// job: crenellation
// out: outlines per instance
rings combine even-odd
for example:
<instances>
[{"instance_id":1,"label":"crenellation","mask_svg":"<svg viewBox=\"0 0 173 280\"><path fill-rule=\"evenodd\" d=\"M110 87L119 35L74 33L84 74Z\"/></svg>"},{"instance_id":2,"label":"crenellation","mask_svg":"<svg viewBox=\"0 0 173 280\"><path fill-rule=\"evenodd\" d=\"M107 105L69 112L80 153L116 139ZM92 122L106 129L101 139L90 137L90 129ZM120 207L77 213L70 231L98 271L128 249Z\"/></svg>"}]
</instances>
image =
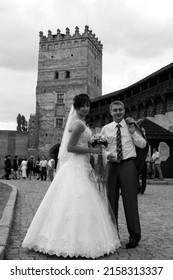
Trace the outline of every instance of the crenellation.
<instances>
[{"instance_id":1,"label":"crenellation","mask_svg":"<svg viewBox=\"0 0 173 280\"><path fill-rule=\"evenodd\" d=\"M53 37L52 35L52 31L48 30L48 41L52 41Z\"/></svg>"},{"instance_id":2,"label":"crenellation","mask_svg":"<svg viewBox=\"0 0 173 280\"><path fill-rule=\"evenodd\" d=\"M77 25L75 28L75 34L72 36L75 38L81 38L81 36L79 32L79 27Z\"/></svg>"},{"instance_id":3,"label":"crenellation","mask_svg":"<svg viewBox=\"0 0 173 280\"><path fill-rule=\"evenodd\" d=\"M46 40L46 36L44 36L42 31L40 31L39 34L40 39L40 43L43 42L47 41Z\"/></svg>"},{"instance_id":4,"label":"crenellation","mask_svg":"<svg viewBox=\"0 0 173 280\"><path fill-rule=\"evenodd\" d=\"M42 39L43 35L43 32L41 31L40 30L39 35Z\"/></svg>"},{"instance_id":5,"label":"crenellation","mask_svg":"<svg viewBox=\"0 0 173 280\"><path fill-rule=\"evenodd\" d=\"M61 30L59 29L57 29L57 40L60 40L61 38Z\"/></svg>"},{"instance_id":6,"label":"crenellation","mask_svg":"<svg viewBox=\"0 0 173 280\"><path fill-rule=\"evenodd\" d=\"M87 45L87 39L90 43L90 44L94 46L100 53L102 56L102 52L103 46L94 33L92 33L92 30L89 30L89 26L87 24L85 27L84 33L81 35L79 31L79 27L77 25L75 28L75 32L72 36L70 33L70 30L67 26L66 30L66 34L62 34L60 29L57 29L57 34L52 34L52 30L48 30L48 37L44 36L42 31L39 32L40 40L40 50L47 50L47 51L56 49L57 48L64 48L75 47L81 44L82 45ZM76 39L78 39L78 43L76 43Z\"/></svg>"},{"instance_id":7,"label":"crenellation","mask_svg":"<svg viewBox=\"0 0 173 280\"><path fill-rule=\"evenodd\" d=\"M70 30L67 26L66 31L65 39L66 38L67 39L71 38L70 31Z\"/></svg>"}]
</instances>

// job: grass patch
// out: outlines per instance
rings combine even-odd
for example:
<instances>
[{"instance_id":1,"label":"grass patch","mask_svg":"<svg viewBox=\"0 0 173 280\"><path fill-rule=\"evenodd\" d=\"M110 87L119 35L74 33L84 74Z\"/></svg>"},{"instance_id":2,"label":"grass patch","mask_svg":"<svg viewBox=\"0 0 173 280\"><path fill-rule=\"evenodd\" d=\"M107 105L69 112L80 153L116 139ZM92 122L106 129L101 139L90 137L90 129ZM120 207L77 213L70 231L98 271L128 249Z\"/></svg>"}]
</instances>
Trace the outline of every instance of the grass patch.
<instances>
[{"instance_id":1,"label":"grass patch","mask_svg":"<svg viewBox=\"0 0 173 280\"><path fill-rule=\"evenodd\" d=\"M7 203L12 190L13 189L9 186L0 182L0 220L2 217L2 215L5 207Z\"/></svg>"}]
</instances>

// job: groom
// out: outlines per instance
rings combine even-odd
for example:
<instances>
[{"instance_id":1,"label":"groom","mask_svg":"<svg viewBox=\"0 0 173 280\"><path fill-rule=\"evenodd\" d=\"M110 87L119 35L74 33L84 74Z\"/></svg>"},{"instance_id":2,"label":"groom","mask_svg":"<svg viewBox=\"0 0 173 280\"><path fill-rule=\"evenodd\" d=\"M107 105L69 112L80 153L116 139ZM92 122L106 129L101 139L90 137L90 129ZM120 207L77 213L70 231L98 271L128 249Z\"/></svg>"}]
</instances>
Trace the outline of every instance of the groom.
<instances>
[{"instance_id":1,"label":"groom","mask_svg":"<svg viewBox=\"0 0 173 280\"><path fill-rule=\"evenodd\" d=\"M126 123L124 119L125 112L125 108L124 104L120 101L113 101L110 105L110 112L114 121L104 126L101 133L108 138L109 144L107 149L105 152L105 156L107 161L106 170L106 178L108 197L110 203L116 219L118 226L118 211L119 191L120 188L123 202L126 220L128 232L129 232L129 243L125 244L127 249L134 248L137 246L141 238L141 232L138 208L137 196L138 186L138 181L136 165L135 164L136 150L135 146L143 149L146 145L146 140L140 135L136 132L136 128L134 123Z\"/></svg>"}]
</instances>

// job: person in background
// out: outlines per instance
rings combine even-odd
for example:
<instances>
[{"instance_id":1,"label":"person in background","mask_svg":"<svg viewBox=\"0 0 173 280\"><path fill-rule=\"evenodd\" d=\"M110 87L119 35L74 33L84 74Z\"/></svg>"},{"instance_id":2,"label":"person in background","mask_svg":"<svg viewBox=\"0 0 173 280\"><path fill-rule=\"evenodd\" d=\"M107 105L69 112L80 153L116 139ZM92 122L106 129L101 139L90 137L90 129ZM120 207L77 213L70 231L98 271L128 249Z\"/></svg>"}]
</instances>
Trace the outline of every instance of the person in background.
<instances>
[{"instance_id":1,"label":"person in background","mask_svg":"<svg viewBox=\"0 0 173 280\"><path fill-rule=\"evenodd\" d=\"M43 156L41 161L40 161L41 175L41 181L44 181L42 180L46 181L47 177L47 164L48 164L47 160L45 156Z\"/></svg>"},{"instance_id":2,"label":"person in background","mask_svg":"<svg viewBox=\"0 0 173 280\"><path fill-rule=\"evenodd\" d=\"M8 181L10 178L9 177L11 173L12 166L10 158L10 155L8 155L6 161L5 160L6 169L6 173L5 177Z\"/></svg>"},{"instance_id":3,"label":"person in background","mask_svg":"<svg viewBox=\"0 0 173 280\"><path fill-rule=\"evenodd\" d=\"M19 178L18 169L19 168L18 161L18 157L16 154L13 161L13 179L18 179Z\"/></svg>"},{"instance_id":4,"label":"person in background","mask_svg":"<svg viewBox=\"0 0 173 280\"><path fill-rule=\"evenodd\" d=\"M35 163L35 172L37 177L36 177L38 181L40 178L40 158L38 157Z\"/></svg>"},{"instance_id":5,"label":"person in background","mask_svg":"<svg viewBox=\"0 0 173 280\"><path fill-rule=\"evenodd\" d=\"M27 158L25 157L22 161L20 167L22 174L21 174L23 179L26 179L27 177Z\"/></svg>"},{"instance_id":6,"label":"person in background","mask_svg":"<svg viewBox=\"0 0 173 280\"><path fill-rule=\"evenodd\" d=\"M153 178L157 177L156 176L156 171L157 171L159 175L159 179L161 179L162 181L163 177L161 166L161 163L160 154L155 146L153 149L152 159L153 163L153 170L154 168L153 172L154 170Z\"/></svg>"},{"instance_id":7,"label":"person in background","mask_svg":"<svg viewBox=\"0 0 173 280\"><path fill-rule=\"evenodd\" d=\"M5 179L6 177L6 161L8 156L5 156L4 163L4 176L3 174L2 179Z\"/></svg>"},{"instance_id":8,"label":"person in background","mask_svg":"<svg viewBox=\"0 0 173 280\"><path fill-rule=\"evenodd\" d=\"M33 158L35 158L31 155L27 163L27 173L30 180L31 180L32 176L33 178L34 166L34 162Z\"/></svg>"},{"instance_id":9,"label":"person in background","mask_svg":"<svg viewBox=\"0 0 173 280\"><path fill-rule=\"evenodd\" d=\"M55 160L54 160L53 156L50 156L50 158L48 162L47 168L48 172L48 175L50 179L50 181L53 181L54 175L55 164Z\"/></svg>"},{"instance_id":10,"label":"person in background","mask_svg":"<svg viewBox=\"0 0 173 280\"><path fill-rule=\"evenodd\" d=\"M20 156L18 159L18 166L19 166L18 170L19 180L22 176L21 165L21 163L23 160L22 156L21 158Z\"/></svg>"},{"instance_id":11,"label":"person in background","mask_svg":"<svg viewBox=\"0 0 173 280\"><path fill-rule=\"evenodd\" d=\"M151 179L152 177L153 172L152 163L151 155L149 153L146 160L147 162L147 178Z\"/></svg>"}]
</instances>

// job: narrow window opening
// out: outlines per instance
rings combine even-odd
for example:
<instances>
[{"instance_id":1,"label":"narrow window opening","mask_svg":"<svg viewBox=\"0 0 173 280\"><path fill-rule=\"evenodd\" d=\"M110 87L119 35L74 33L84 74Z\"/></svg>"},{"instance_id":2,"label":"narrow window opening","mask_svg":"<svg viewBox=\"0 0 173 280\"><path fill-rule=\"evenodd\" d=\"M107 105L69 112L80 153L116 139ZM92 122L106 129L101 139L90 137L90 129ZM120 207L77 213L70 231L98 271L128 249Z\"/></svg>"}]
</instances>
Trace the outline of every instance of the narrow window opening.
<instances>
[{"instance_id":1,"label":"narrow window opening","mask_svg":"<svg viewBox=\"0 0 173 280\"><path fill-rule=\"evenodd\" d=\"M57 70L55 73L55 79L59 79L59 72Z\"/></svg>"},{"instance_id":2,"label":"narrow window opening","mask_svg":"<svg viewBox=\"0 0 173 280\"><path fill-rule=\"evenodd\" d=\"M66 78L70 78L70 71L66 71Z\"/></svg>"},{"instance_id":3,"label":"narrow window opening","mask_svg":"<svg viewBox=\"0 0 173 280\"><path fill-rule=\"evenodd\" d=\"M63 104L64 102L64 94L57 94L57 104Z\"/></svg>"},{"instance_id":4,"label":"narrow window opening","mask_svg":"<svg viewBox=\"0 0 173 280\"><path fill-rule=\"evenodd\" d=\"M63 118L57 118L56 121L56 127L58 128L62 128L63 124Z\"/></svg>"}]
</instances>

